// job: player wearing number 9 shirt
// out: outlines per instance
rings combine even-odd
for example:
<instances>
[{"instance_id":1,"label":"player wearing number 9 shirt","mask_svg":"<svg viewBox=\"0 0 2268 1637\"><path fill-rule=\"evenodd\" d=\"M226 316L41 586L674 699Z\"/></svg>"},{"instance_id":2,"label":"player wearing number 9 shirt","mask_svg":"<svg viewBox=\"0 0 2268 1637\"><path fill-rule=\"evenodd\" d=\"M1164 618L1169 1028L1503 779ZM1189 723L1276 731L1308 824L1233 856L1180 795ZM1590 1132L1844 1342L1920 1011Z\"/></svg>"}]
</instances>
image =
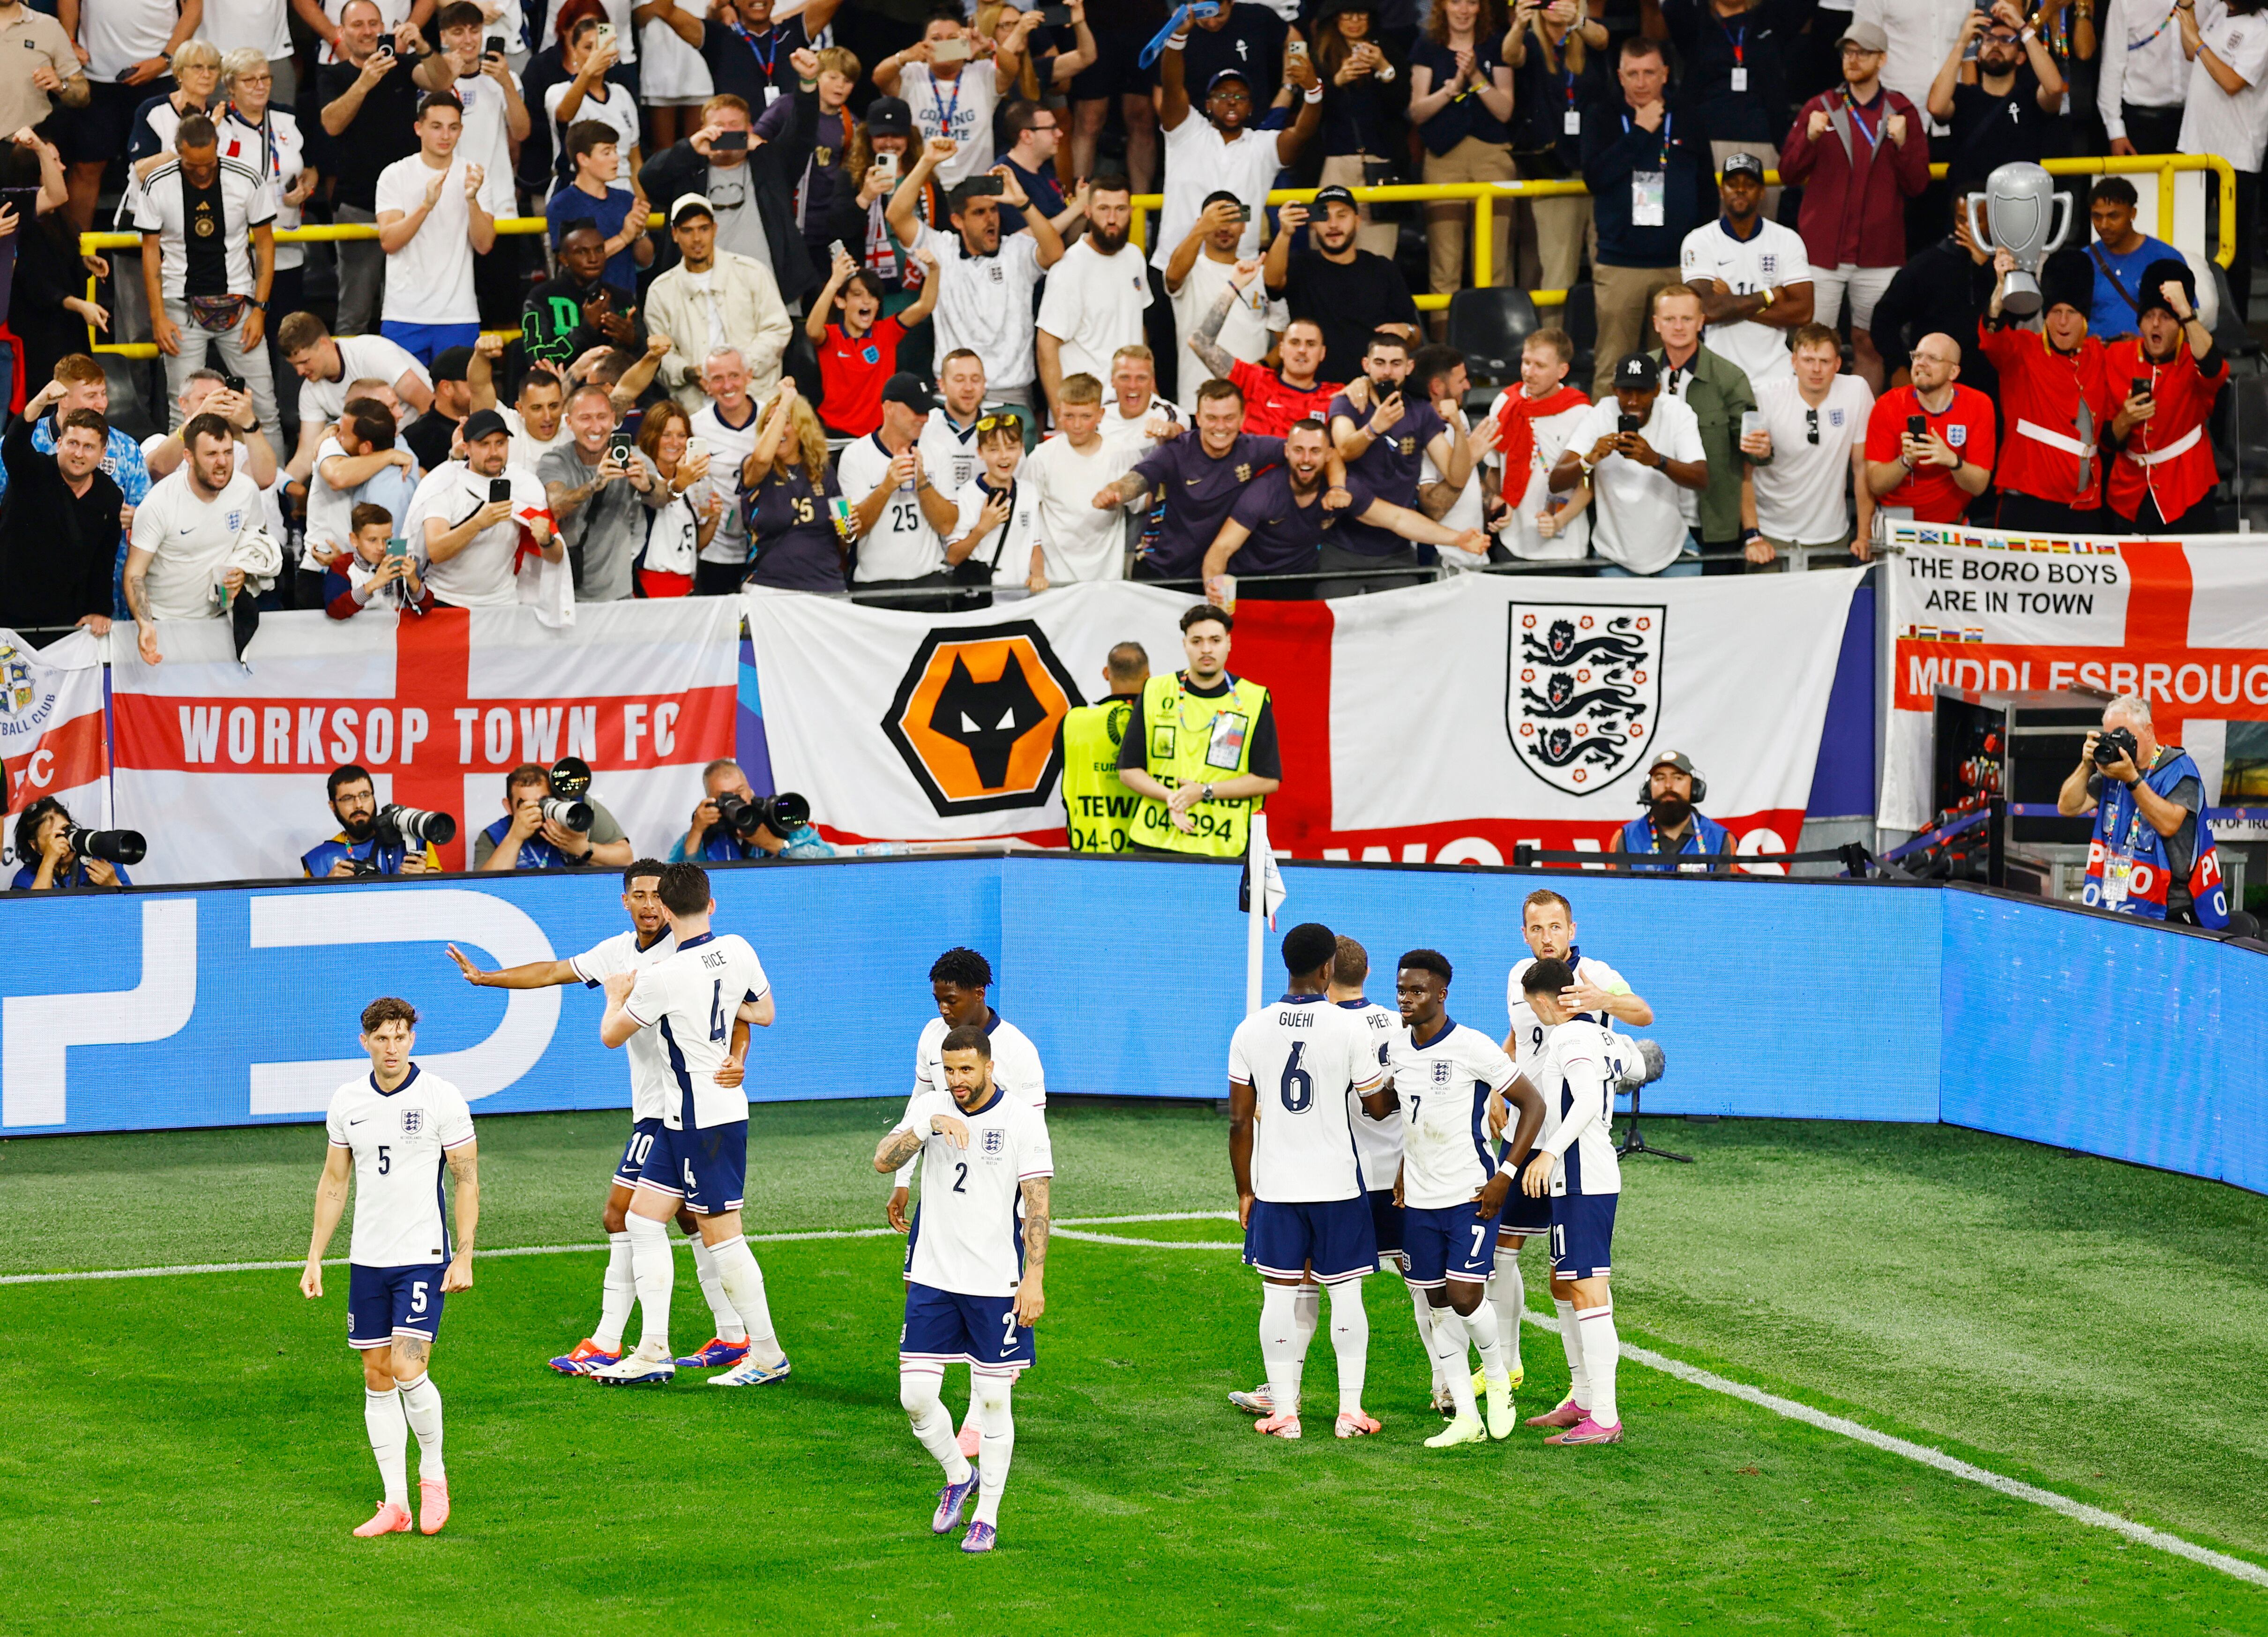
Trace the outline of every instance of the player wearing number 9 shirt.
<instances>
[{"instance_id":1,"label":"player wearing number 9 shirt","mask_svg":"<svg viewBox=\"0 0 2268 1637\"><path fill-rule=\"evenodd\" d=\"M1281 946L1290 980L1286 994L1238 1024L1230 1049L1231 1162L1246 1234L1245 1258L1264 1279L1259 1336L1269 1379L1271 1413L1255 1425L1263 1434L1300 1438L1300 1387L1307 1339L1297 1319L1296 1289L1305 1275L1330 1289L1332 1337L1341 1396L1336 1435L1348 1438L1379 1430L1360 1407L1369 1335L1359 1281L1378 1266L1374 1229L1350 1124L1349 1093L1361 1096L1373 1116L1384 1113L1383 1072L1360 1022L1327 996L1337 940L1327 926L1307 922L1290 930Z\"/></svg>"},{"instance_id":2,"label":"player wearing number 9 shirt","mask_svg":"<svg viewBox=\"0 0 2268 1637\"><path fill-rule=\"evenodd\" d=\"M352 1532L361 1537L408 1531L407 1442L413 1431L420 1446L420 1527L425 1535L439 1533L451 1510L443 1455L443 1405L426 1368L439 1327L444 1295L470 1289L478 1207L476 1145L467 1102L456 1088L426 1073L412 1060L417 1013L408 1001L387 996L371 1003L361 1014L361 1039L372 1069L335 1092L326 1119L329 1141L300 1288L311 1301L323 1295L322 1258L346 1206L351 1184L357 1208L350 1252L349 1341L360 1356L365 1380L365 1425L385 1492L375 1515ZM457 1240L453 1255L441 1181L444 1167L454 1177Z\"/></svg>"}]
</instances>

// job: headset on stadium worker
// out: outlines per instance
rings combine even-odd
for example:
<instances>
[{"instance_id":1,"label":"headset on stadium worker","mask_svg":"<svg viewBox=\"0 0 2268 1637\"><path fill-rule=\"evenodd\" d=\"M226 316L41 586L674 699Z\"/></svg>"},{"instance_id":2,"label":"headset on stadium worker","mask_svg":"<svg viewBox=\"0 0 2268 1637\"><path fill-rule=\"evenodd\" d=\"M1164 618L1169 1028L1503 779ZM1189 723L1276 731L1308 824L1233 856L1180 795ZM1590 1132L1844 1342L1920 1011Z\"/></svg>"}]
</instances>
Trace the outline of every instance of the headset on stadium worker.
<instances>
[{"instance_id":1,"label":"headset on stadium worker","mask_svg":"<svg viewBox=\"0 0 2268 1637\"><path fill-rule=\"evenodd\" d=\"M1637 803L1649 811L1624 826L1621 838L1621 852L1631 855L1659 855L1660 836L1685 825L1684 836L1673 851L1677 854L1715 855L1728 852L1729 831L1697 810L1707 793L1706 782L1683 751L1665 750L1654 756L1647 765L1647 782L1638 790ZM1657 799L1653 793L1653 775L1666 765L1689 779L1690 798L1670 795ZM1666 863L1632 864L1627 866L1633 870L1667 871L1678 867Z\"/></svg>"}]
</instances>

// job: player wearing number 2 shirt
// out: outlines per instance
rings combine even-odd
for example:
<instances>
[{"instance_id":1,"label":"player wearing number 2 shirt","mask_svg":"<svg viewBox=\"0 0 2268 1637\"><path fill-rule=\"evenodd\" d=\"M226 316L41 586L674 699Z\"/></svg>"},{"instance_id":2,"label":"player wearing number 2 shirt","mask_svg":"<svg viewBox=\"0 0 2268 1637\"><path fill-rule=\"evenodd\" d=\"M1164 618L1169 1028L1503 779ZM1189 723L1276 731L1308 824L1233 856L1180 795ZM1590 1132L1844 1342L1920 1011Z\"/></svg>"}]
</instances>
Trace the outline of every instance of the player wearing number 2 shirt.
<instances>
[{"instance_id":1,"label":"player wearing number 2 shirt","mask_svg":"<svg viewBox=\"0 0 2268 1637\"><path fill-rule=\"evenodd\" d=\"M1381 1095L1384 1075L1362 1023L1327 996L1337 940L1327 926L1306 922L1287 933L1281 949L1290 978L1286 993L1238 1024L1230 1049L1231 1164L1246 1232L1245 1261L1262 1273L1261 1347L1269 1378L1270 1413L1256 1424L1263 1434L1298 1439L1300 1378L1312 1326L1299 1324L1295 1289L1305 1276L1331 1289L1331 1337L1337 1361L1340 1397L1337 1435L1350 1438L1379 1429L1360 1408L1369 1336L1359 1281L1377 1266L1376 1236L1350 1123L1349 1095Z\"/></svg>"},{"instance_id":2,"label":"player wearing number 2 shirt","mask_svg":"<svg viewBox=\"0 0 2268 1637\"><path fill-rule=\"evenodd\" d=\"M322 1258L353 1189L357 1213L350 1250L349 1340L362 1360L365 1387L365 1426L385 1490L374 1516L352 1531L360 1537L409 1531L406 1442L413 1431L420 1445L420 1529L438 1534L449 1515L450 1502L443 1457L443 1404L426 1368L438 1334L445 1294L468 1290L478 1207L475 1140L467 1102L455 1087L423 1072L412 1059L417 1013L406 1000L389 997L372 1001L361 1014L361 1039L372 1072L337 1088L326 1117L329 1141L300 1288L311 1301L323 1295ZM444 1168L455 1180L456 1242L453 1256L441 1183Z\"/></svg>"}]
</instances>

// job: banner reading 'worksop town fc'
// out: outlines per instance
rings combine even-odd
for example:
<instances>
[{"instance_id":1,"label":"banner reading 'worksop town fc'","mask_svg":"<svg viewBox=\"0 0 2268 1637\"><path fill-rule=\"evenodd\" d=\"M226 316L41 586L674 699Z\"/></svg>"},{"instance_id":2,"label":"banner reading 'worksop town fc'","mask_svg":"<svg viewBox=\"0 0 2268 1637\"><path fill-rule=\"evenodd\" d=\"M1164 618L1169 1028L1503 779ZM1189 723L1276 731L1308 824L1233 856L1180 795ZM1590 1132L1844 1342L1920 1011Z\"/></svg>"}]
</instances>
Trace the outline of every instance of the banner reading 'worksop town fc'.
<instances>
[{"instance_id":1,"label":"banner reading 'worksop town fc'","mask_svg":"<svg viewBox=\"0 0 2268 1637\"><path fill-rule=\"evenodd\" d=\"M1934 691L1940 684L1973 692L2088 688L2108 693L2139 693L2149 700L2158 738L2183 747L2201 767L2209 806L2223 796L2223 770L2268 723L2268 590L2259 536L2195 536L2182 542L2034 537L2002 532L1909 523L1893 524L1887 571L1890 715L1881 786L1881 823L1916 830L1933 818L1930 753Z\"/></svg>"},{"instance_id":2,"label":"banner reading 'worksop town fc'","mask_svg":"<svg viewBox=\"0 0 2268 1637\"><path fill-rule=\"evenodd\" d=\"M1705 809L1733 830L1749 852L1787 851L1799 834L1856 571L1740 579L1622 581L1478 576L1334 602L1240 604L1229 668L1271 689L1286 782L1269 805L1271 842L1297 856L1507 863L1518 842L1557 848L1602 845L1636 813L1649 761L1660 750L1683 750L1707 778ZM1056 731L1066 710L1104 696L1103 659L1116 642L1138 640L1160 673L1183 663L1174 621L1189 599L1135 584L1073 586L979 613L932 616L876 610L782 592L746 596L776 785L808 794L821 829L839 839L945 840L1011 836L1057 846L1065 838Z\"/></svg>"},{"instance_id":3,"label":"banner reading 'worksop town fc'","mask_svg":"<svg viewBox=\"0 0 2268 1637\"><path fill-rule=\"evenodd\" d=\"M419 617L374 608L342 623L314 612L266 616L239 666L225 621L163 622L161 665L142 664L129 637L113 645L114 725L118 820L149 835L150 854L137 881L205 881L298 875L303 852L338 830L325 800L325 778L335 765L357 763L372 773L379 801L450 813L460 825L456 841L439 849L445 868L468 867L474 834L504 815L504 777L513 765L580 756L598 771L591 794L616 817L637 851L660 856L684 830L699 798L702 763L733 753L736 604L731 598L581 604L573 627L548 629L530 608L441 609Z\"/></svg>"}]
</instances>

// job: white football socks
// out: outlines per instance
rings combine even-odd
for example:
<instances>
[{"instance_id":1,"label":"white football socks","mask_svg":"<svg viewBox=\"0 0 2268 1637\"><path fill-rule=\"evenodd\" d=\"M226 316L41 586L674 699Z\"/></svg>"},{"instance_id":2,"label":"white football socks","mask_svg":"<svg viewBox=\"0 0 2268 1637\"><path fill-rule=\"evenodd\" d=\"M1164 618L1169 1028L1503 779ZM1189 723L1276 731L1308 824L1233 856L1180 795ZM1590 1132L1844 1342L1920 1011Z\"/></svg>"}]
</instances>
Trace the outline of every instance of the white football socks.
<instances>
[{"instance_id":1,"label":"white football socks","mask_svg":"<svg viewBox=\"0 0 2268 1637\"><path fill-rule=\"evenodd\" d=\"M445 1482L446 1471L443 1457L443 1411L441 1397L427 1373L419 1375L414 1381L398 1383L398 1390L410 1430L416 1434L420 1449L419 1475L422 1481Z\"/></svg>"},{"instance_id":2,"label":"white football socks","mask_svg":"<svg viewBox=\"0 0 2268 1637\"><path fill-rule=\"evenodd\" d=\"M1468 1329L1460 1316L1446 1305L1433 1309L1429 1339L1440 1374L1452 1397L1457 1417L1477 1420L1479 1417L1468 1361Z\"/></svg>"},{"instance_id":3,"label":"white football socks","mask_svg":"<svg viewBox=\"0 0 2268 1637\"><path fill-rule=\"evenodd\" d=\"M1297 1415L1306 1345L1297 1331L1295 1314L1296 1298L1293 1287L1264 1281L1258 1335L1270 1387L1272 1412L1278 1415Z\"/></svg>"},{"instance_id":4,"label":"white football socks","mask_svg":"<svg viewBox=\"0 0 2268 1637\"><path fill-rule=\"evenodd\" d=\"M1572 1301L1554 1297L1554 1304L1558 1316L1561 1338L1571 1376L1570 1398L1578 1407L1589 1408L1592 1390L1587 1374L1585 1347Z\"/></svg>"},{"instance_id":5,"label":"white football socks","mask_svg":"<svg viewBox=\"0 0 2268 1637\"><path fill-rule=\"evenodd\" d=\"M1616 1397L1616 1375L1619 1347L1611 1301L1599 1307L1581 1309L1577 1314L1591 1397L1587 1407L1597 1426L1611 1428L1620 1424Z\"/></svg>"},{"instance_id":6,"label":"white football socks","mask_svg":"<svg viewBox=\"0 0 2268 1637\"><path fill-rule=\"evenodd\" d=\"M1361 1411L1370 1330L1363 1298L1363 1279L1358 1278L1334 1283L1330 1287L1330 1337L1336 1361L1340 1413L1358 1413Z\"/></svg>"},{"instance_id":7,"label":"white football socks","mask_svg":"<svg viewBox=\"0 0 2268 1637\"><path fill-rule=\"evenodd\" d=\"M773 1331L762 1275L744 1235L739 1235L708 1247L725 1295L745 1328L749 1339L749 1357L763 1366L776 1366L785 1360Z\"/></svg>"},{"instance_id":8,"label":"white football socks","mask_svg":"<svg viewBox=\"0 0 2268 1637\"><path fill-rule=\"evenodd\" d=\"M972 1522L997 1525L998 1513L1014 1447L1014 1427L1011 1404L1012 1376L988 1374L977 1376L973 1383L978 1398L981 1430L979 1462L980 1486Z\"/></svg>"},{"instance_id":9,"label":"white football socks","mask_svg":"<svg viewBox=\"0 0 2268 1637\"><path fill-rule=\"evenodd\" d=\"M1304 1357L1320 1324L1321 1291L1319 1287L1311 1283L1304 1283L1294 1287L1294 1322L1297 1345L1302 1357Z\"/></svg>"},{"instance_id":10,"label":"white football socks","mask_svg":"<svg viewBox=\"0 0 2268 1637\"><path fill-rule=\"evenodd\" d=\"M670 1309L674 1274L672 1250L666 1222L632 1213L627 1219L637 1297L642 1310L641 1349L654 1356L668 1356Z\"/></svg>"},{"instance_id":11,"label":"white football socks","mask_svg":"<svg viewBox=\"0 0 2268 1637\"><path fill-rule=\"evenodd\" d=\"M1521 1372L1521 1331L1525 1307L1525 1288L1518 1250L1499 1245L1494 1259L1495 1276L1491 1282L1490 1299L1498 1323L1506 1372L1515 1374Z\"/></svg>"},{"instance_id":12,"label":"white football socks","mask_svg":"<svg viewBox=\"0 0 2268 1637\"><path fill-rule=\"evenodd\" d=\"M1432 1377L1431 1390L1437 1399L1445 1386L1440 1361L1434 1354L1432 1335L1434 1324L1433 1311L1424 1290L1412 1287L1405 1286L1413 1303L1417 1332L1427 1357Z\"/></svg>"},{"instance_id":13,"label":"white football socks","mask_svg":"<svg viewBox=\"0 0 2268 1637\"><path fill-rule=\"evenodd\" d=\"M609 1257L602 1283L601 1316L591 1337L593 1345L607 1353L620 1353L624 1327L637 1300L631 1237L627 1231L608 1234Z\"/></svg>"},{"instance_id":14,"label":"white football socks","mask_svg":"<svg viewBox=\"0 0 2268 1637\"><path fill-rule=\"evenodd\" d=\"M714 1256L696 1232L688 1237L700 1287L715 1319L717 1338L730 1343L743 1343L749 1338L737 1311L725 1294L716 1269Z\"/></svg>"},{"instance_id":15,"label":"white football socks","mask_svg":"<svg viewBox=\"0 0 2268 1637\"><path fill-rule=\"evenodd\" d=\"M968 1460L960 1452L952 1420L939 1397L942 1379L942 1369L917 1370L908 1368L901 1373L901 1402L907 1413L915 1435L925 1449L939 1461L950 1484L966 1483L970 1469Z\"/></svg>"},{"instance_id":16,"label":"white football socks","mask_svg":"<svg viewBox=\"0 0 2268 1637\"><path fill-rule=\"evenodd\" d=\"M400 1394L391 1388L380 1392L365 1388L365 1422L368 1437L382 1478L385 1501L408 1509L406 1455L409 1430Z\"/></svg>"},{"instance_id":17,"label":"white football socks","mask_svg":"<svg viewBox=\"0 0 2268 1637\"><path fill-rule=\"evenodd\" d=\"M1459 1316L1479 1358L1484 1376L1488 1379L1501 1379L1507 1375L1500 1332L1500 1321L1492 1305L1484 1300L1470 1315ZM1454 1313L1454 1307L1444 1311Z\"/></svg>"}]
</instances>

